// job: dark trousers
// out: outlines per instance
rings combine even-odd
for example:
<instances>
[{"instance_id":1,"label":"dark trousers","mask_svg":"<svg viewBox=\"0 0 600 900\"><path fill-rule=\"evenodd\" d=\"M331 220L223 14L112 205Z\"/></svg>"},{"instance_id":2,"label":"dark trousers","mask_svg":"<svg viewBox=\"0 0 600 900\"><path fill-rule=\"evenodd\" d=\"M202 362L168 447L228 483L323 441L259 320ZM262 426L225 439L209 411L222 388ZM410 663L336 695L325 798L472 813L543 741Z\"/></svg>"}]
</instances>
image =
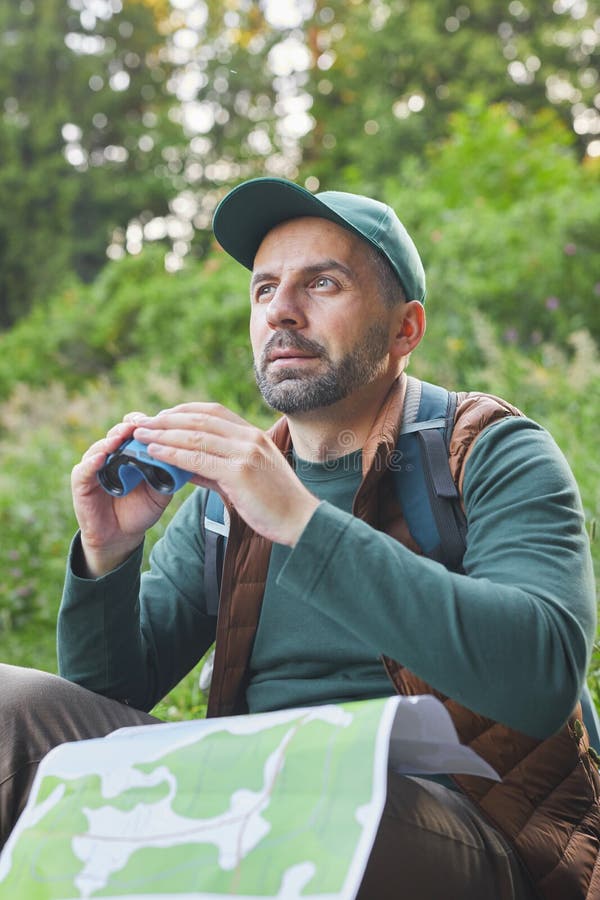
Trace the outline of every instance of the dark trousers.
<instances>
[{"instance_id":1,"label":"dark trousers","mask_svg":"<svg viewBox=\"0 0 600 900\"><path fill-rule=\"evenodd\" d=\"M362 900L531 900L534 895L509 847L497 832L484 822L467 798L428 780L398 776L392 773L389 777L387 802L358 897ZM61 743L103 736L120 727L161 722L148 714L88 691L54 675L0 664L0 847L4 844L26 801L38 763L49 750Z\"/></svg>"}]
</instances>

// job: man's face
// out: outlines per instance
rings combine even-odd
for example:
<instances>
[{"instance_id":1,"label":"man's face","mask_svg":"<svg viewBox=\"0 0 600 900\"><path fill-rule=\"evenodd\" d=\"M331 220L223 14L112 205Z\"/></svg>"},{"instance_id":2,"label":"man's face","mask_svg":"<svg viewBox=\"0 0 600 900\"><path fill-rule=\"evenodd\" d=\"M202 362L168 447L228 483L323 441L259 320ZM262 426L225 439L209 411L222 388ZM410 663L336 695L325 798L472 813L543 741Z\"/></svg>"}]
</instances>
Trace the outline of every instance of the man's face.
<instances>
[{"instance_id":1,"label":"man's face","mask_svg":"<svg viewBox=\"0 0 600 900\"><path fill-rule=\"evenodd\" d=\"M389 347L391 331L391 314L380 295L379 283L362 240L340 226L320 218L301 218L284 223L267 234L256 255L251 285L251 308L250 331L257 383L266 402L275 409L292 415L332 405L385 375L389 366Z\"/></svg>"}]
</instances>

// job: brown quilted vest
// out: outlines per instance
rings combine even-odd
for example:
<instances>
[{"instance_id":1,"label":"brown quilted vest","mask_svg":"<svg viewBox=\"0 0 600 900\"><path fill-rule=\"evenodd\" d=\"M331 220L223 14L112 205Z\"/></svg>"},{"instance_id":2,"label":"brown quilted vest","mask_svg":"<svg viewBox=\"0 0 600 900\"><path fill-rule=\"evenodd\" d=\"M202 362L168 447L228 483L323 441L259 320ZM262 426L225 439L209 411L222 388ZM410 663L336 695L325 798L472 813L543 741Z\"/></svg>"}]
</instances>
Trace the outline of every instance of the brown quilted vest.
<instances>
[{"instance_id":1,"label":"brown quilted vest","mask_svg":"<svg viewBox=\"0 0 600 900\"><path fill-rule=\"evenodd\" d=\"M396 689L401 695L433 694L445 703L461 741L482 756L502 777L501 783L474 776L454 776L454 780L485 816L508 839L528 871L540 898L555 900L600 900L600 776L588 753L589 743L579 704L565 726L556 734L542 742L477 714L439 693L394 660L381 658ZM245 693L251 652L259 618L272 543L252 531L232 508L217 625L215 661L207 715L212 716L246 713ZM354 502L353 513L415 551L420 552L410 534L389 486L385 462L394 451L404 398L406 381L403 375L394 385L380 411L363 449L363 480ZM453 479L461 488L465 459L483 428L507 416L520 415L518 410L495 396L472 393L459 395L449 457ZM290 454L291 442L285 418L280 420L271 431L272 438L284 454Z\"/></svg>"}]
</instances>

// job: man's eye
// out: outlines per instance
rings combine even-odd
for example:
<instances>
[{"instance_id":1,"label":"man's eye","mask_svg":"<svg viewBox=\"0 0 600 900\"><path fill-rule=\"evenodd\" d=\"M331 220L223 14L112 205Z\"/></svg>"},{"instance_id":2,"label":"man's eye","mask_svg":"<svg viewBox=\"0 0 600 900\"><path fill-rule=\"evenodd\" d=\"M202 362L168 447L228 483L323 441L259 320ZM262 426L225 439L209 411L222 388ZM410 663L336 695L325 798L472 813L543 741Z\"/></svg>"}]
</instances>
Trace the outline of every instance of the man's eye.
<instances>
[{"instance_id":1,"label":"man's eye","mask_svg":"<svg viewBox=\"0 0 600 900\"><path fill-rule=\"evenodd\" d=\"M265 284L257 287L255 295L257 300L263 299L269 297L274 290L274 285L270 284Z\"/></svg>"},{"instance_id":2,"label":"man's eye","mask_svg":"<svg viewBox=\"0 0 600 900\"><path fill-rule=\"evenodd\" d=\"M332 286L334 283L332 279L327 276L318 276L314 281L315 287L320 288L326 288Z\"/></svg>"}]
</instances>

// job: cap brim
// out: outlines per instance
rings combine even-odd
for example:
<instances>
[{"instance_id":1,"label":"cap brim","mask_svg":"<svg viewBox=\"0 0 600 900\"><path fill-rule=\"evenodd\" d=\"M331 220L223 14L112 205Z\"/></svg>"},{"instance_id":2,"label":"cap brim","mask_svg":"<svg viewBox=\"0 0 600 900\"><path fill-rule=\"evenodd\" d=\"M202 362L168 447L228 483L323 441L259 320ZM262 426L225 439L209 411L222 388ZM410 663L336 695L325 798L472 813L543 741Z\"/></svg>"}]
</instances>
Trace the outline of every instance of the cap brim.
<instances>
[{"instance_id":1,"label":"cap brim","mask_svg":"<svg viewBox=\"0 0 600 900\"><path fill-rule=\"evenodd\" d=\"M355 231L349 223L307 190L291 182L276 178L264 177L245 182L232 190L219 204L213 217L213 228L215 236L225 251L247 268L252 270L255 256L262 241L269 231L283 222L299 217L315 217L324 218Z\"/></svg>"}]
</instances>

